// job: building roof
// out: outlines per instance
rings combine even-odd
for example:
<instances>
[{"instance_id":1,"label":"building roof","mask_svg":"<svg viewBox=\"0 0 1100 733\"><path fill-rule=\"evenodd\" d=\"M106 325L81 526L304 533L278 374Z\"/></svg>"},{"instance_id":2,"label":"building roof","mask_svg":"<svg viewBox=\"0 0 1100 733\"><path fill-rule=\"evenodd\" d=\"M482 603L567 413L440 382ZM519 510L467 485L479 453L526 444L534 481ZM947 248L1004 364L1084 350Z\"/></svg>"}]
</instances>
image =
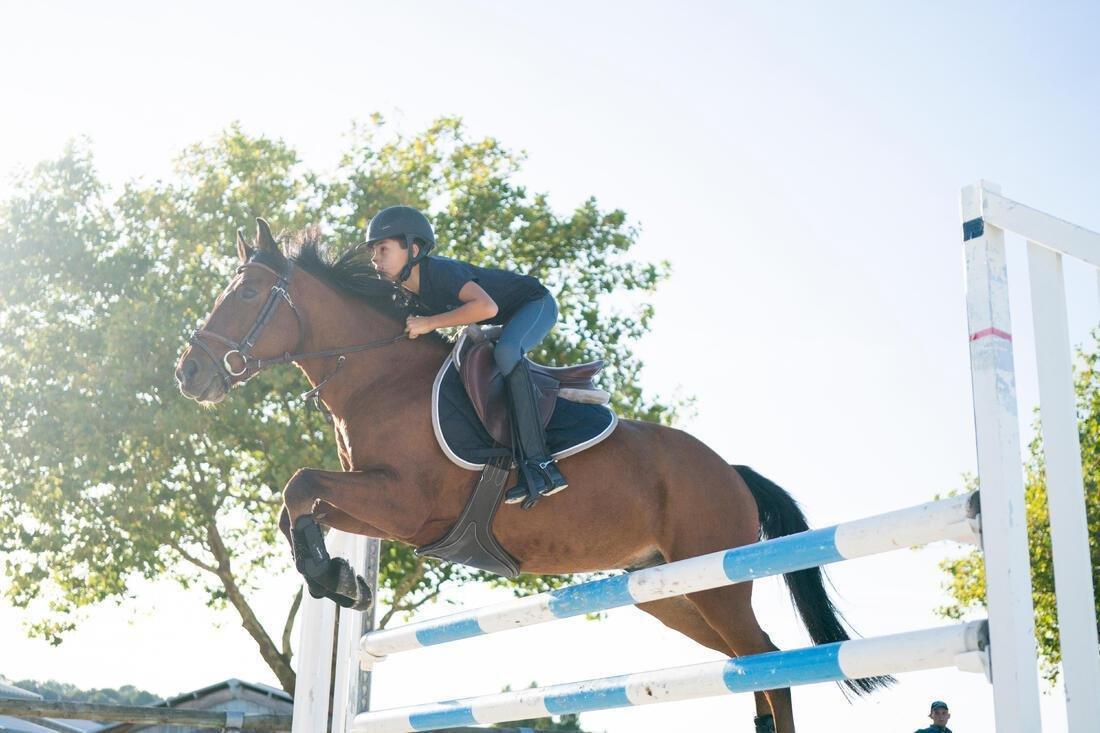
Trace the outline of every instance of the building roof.
<instances>
[{"instance_id":1,"label":"building roof","mask_svg":"<svg viewBox=\"0 0 1100 733\"><path fill-rule=\"evenodd\" d=\"M293 704L293 698L283 690L262 684L245 682L234 677L190 692L182 693L149 707L186 708L212 710L235 710L246 713L269 712L290 714ZM101 732L122 733L139 730L151 732L167 728L161 725L103 722L67 719L23 719L0 715L0 733L55 733L59 731L77 733L97 733ZM0 697L42 700L42 696L24 689L0 683Z\"/></svg>"}]
</instances>

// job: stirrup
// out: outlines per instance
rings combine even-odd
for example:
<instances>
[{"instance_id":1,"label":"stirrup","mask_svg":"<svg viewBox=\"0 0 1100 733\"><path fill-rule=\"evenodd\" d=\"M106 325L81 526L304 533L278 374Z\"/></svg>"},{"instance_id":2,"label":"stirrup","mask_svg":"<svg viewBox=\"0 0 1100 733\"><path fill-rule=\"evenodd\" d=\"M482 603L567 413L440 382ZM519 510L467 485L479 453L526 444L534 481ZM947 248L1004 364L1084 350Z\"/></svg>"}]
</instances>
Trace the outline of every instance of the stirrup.
<instances>
[{"instance_id":1,"label":"stirrup","mask_svg":"<svg viewBox=\"0 0 1100 733\"><path fill-rule=\"evenodd\" d=\"M519 474L521 480L517 485L507 490L503 503L510 504L524 503L525 508L530 508L539 498L553 495L567 488L568 483L557 467L555 462L552 458L542 462L530 461L526 464L527 470L520 469ZM531 491L528 481L536 478L540 484L536 491Z\"/></svg>"},{"instance_id":2,"label":"stirrup","mask_svg":"<svg viewBox=\"0 0 1100 733\"><path fill-rule=\"evenodd\" d=\"M505 491L504 504L516 504L523 503L525 508L530 508L544 492L550 489L545 478L540 474L536 474L528 468L521 466L517 466L518 480L517 484ZM532 491L531 481L538 481L538 487Z\"/></svg>"},{"instance_id":3,"label":"stirrup","mask_svg":"<svg viewBox=\"0 0 1100 733\"><path fill-rule=\"evenodd\" d=\"M543 488L539 492L539 496L549 496L568 488L568 483L564 476L558 468L553 458L549 458L536 464L545 481Z\"/></svg>"}]
</instances>

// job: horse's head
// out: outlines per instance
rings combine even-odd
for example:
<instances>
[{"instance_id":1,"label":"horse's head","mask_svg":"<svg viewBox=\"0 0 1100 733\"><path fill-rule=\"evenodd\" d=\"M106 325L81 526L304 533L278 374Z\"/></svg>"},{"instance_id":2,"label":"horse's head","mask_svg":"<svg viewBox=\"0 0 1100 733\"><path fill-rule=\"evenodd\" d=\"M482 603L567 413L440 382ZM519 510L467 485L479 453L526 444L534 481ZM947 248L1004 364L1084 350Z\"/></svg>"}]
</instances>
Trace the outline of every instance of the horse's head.
<instances>
[{"instance_id":1,"label":"horse's head","mask_svg":"<svg viewBox=\"0 0 1100 733\"><path fill-rule=\"evenodd\" d=\"M264 366L294 352L304 335L301 315L292 298L291 285L294 263L284 256L264 219L257 219L257 233L254 246L247 243L241 231L237 232L237 248L241 263L235 276L216 300L203 326L192 335L177 364L176 379L183 394L201 403L215 404L225 398L230 388L248 380Z\"/></svg>"}]
</instances>

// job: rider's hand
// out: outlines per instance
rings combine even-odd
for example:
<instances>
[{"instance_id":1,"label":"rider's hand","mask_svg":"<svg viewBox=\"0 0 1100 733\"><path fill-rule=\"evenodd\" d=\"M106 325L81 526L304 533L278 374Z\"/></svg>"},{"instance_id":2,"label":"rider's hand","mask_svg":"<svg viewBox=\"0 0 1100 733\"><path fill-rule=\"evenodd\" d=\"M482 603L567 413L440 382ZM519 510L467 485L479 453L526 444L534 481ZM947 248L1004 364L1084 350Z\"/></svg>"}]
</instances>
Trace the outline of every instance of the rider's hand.
<instances>
[{"instance_id":1,"label":"rider's hand","mask_svg":"<svg viewBox=\"0 0 1100 733\"><path fill-rule=\"evenodd\" d=\"M435 330L432 326L428 317L412 316L408 316L406 323L406 327L405 332L411 340L421 335L429 333Z\"/></svg>"}]
</instances>

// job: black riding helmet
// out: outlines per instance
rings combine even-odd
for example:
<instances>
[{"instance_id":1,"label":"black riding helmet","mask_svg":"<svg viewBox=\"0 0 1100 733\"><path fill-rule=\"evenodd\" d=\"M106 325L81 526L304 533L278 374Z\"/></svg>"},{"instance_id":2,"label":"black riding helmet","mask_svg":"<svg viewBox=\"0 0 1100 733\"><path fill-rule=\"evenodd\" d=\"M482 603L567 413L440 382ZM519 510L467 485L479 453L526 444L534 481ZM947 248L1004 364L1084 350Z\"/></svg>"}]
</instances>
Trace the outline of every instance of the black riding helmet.
<instances>
[{"instance_id":1,"label":"black riding helmet","mask_svg":"<svg viewBox=\"0 0 1100 733\"><path fill-rule=\"evenodd\" d=\"M399 205L385 208L376 214L370 221L367 228L366 244L370 246L383 239L394 238L403 240L408 253L408 261L398 277L398 282L404 282L409 276L413 267L429 253L436 245L434 232L428 218L417 209L409 206ZM413 256L412 246L414 242L419 245L420 249L418 256Z\"/></svg>"}]
</instances>

